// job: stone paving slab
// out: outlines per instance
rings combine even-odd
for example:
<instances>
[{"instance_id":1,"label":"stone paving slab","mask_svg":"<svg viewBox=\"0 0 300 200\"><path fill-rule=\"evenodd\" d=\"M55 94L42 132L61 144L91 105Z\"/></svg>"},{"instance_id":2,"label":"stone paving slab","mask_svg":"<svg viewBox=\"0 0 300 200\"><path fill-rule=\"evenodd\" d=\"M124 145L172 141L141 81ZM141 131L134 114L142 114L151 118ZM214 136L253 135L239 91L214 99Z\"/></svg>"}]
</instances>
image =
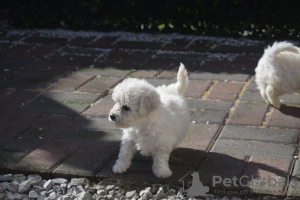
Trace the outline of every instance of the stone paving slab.
<instances>
[{"instance_id":1,"label":"stone paving slab","mask_svg":"<svg viewBox=\"0 0 300 200\"><path fill-rule=\"evenodd\" d=\"M112 157L118 153L119 147L119 143L107 143L102 142L98 143L90 143L83 145L79 150L74 153L66 160L52 171L52 177L62 177L66 178L79 177L86 177L91 179L95 177L99 169L103 168Z\"/></svg>"},{"instance_id":2,"label":"stone paving slab","mask_svg":"<svg viewBox=\"0 0 300 200\"><path fill-rule=\"evenodd\" d=\"M230 116L227 123L230 124L240 125L255 126L260 126L263 122L265 119L266 114L268 111L269 105L265 103L253 102L239 102L236 107L234 111Z\"/></svg>"},{"instance_id":3,"label":"stone paving slab","mask_svg":"<svg viewBox=\"0 0 300 200\"><path fill-rule=\"evenodd\" d=\"M259 195L270 194L281 196L299 196L299 150L300 118L299 113L300 94L287 94L282 96L283 103L281 109L276 109L264 102L256 88L254 70L265 46L270 42L244 39L218 38L199 36L137 34L124 32L110 33L40 30L10 30L3 32L0 39L0 173L39 173L46 177L87 177L91 179L136 180L141 182L168 183L182 186L182 180L191 181L191 173L198 170L202 184L209 187L211 193L219 193L225 190L238 191L245 190ZM111 169L117 157L120 145L121 131L110 123L107 118L110 109L113 105L111 94L115 85L127 77L144 78L155 86L166 85L176 82L176 75L180 62L186 66L191 82L185 95L190 106L191 122L187 136L177 149L173 151L170 157L170 165L173 175L167 179L157 179L152 172L152 159L136 154L129 171L121 175L114 175ZM235 177L240 179L243 175L268 178L277 181L291 176L283 185L266 186L262 184L249 185L241 187L226 184ZM214 184L215 176L227 181Z\"/></svg>"},{"instance_id":4,"label":"stone paving slab","mask_svg":"<svg viewBox=\"0 0 300 200\"><path fill-rule=\"evenodd\" d=\"M283 196L286 192L289 175L291 172L291 167L293 162L292 160L278 159L266 158L262 158L258 156L254 156L249 158L248 164L243 172L243 176L247 177L251 177L251 182L248 187L254 192L259 193L273 194L274 195Z\"/></svg>"}]
</instances>

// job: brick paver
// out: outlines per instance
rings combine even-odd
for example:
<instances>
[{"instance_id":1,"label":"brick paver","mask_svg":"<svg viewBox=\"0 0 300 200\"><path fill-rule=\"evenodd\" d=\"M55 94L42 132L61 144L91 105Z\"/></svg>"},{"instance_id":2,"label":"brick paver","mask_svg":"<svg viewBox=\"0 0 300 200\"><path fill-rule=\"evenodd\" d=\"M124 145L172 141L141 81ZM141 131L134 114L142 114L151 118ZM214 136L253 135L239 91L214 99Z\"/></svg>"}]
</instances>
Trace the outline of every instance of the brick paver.
<instances>
[{"instance_id":1,"label":"brick paver","mask_svg":"<svg viewBox=\"0 0 300 200\"><path fill-rule=\"evenodd\" d=\"M73 144L63 143L54 143L50 142L52 143L47 143L32 152L13 167L13 169L19 171L23 172L25 171L38 173L37 172L44 174L51 171L55 166L79 148L79 144L71 143Z\"/></svg>"},{"instance_id":2,"label":"brick paver","mask_svg":"<svg viewBox=\"0 0 300 200\"><path fill-rule=\"evenodd\" d=\"M217 100L229 101L233 101L236 99L244 84L242 83L233 83L223 82L219 82L215 84L214 84L208 96L207 97L208 99Z\"/></svg>"},{"instance_id":3,"label":"brick paver","mask_svg":"<svg viewBox=\"0 0 300 200\"><path fill-rule=\"evenodd\" d=\"M291 128L300 128L300 109L299 107L287 106L282 105L280 109L280 110L273 108L272 107L271 114L268 119L267 122L267 126L272 127Z\"/></svg>"},{"instance_id":4,"label":"brick paver","mask_svg":"<svg viewBox=\"0 0 300 200\"><path fill-rule=\"evenodd\" d=\"M243 176L250 180L249 187L253 192L283 196L286 192L289 176L291 172L292 160L281 159L263 158L258 156L250 157L249 161L243 173ZM242 184L247 184L246 182Z\"/></svg>"},{"instance_id":5,"label":"brick paver","mask_svg":"<svg viewBox=\"0 0 300 200\"><path fill-rule=\"evenodd\" d=\"M276 109L264 102L255 84L254 70L267 42L238 39L216 38L197 36L140 34L121 32L112 33L76 32L65 34L61 31L20 30L16 31L7 30L3 32L0 38L0 65L0 173L38 173L46 177L87 177L91 179L120 179L128 181L135 180L139 182L168 183L181 186L183 176L187 184L191 179L191 173L198 170L203 186L210 186L210 193L222 195L227 190L238 192L243 190L254 193L254 196L269 194L281 196L300 196L299 187L299 166L300 94L287 94L280 97L283 101L281 109ZM127 77L143 78L155 86L166 85L176 82L177 69L181 61L187 67L190 80L190 85L185 94L190 108L191 120L187 136L177 149L172 152L169 161L173 175L166 179L156 178L152 172L152 158L135 154L131 168L125 174L115 175L111 170L117 158L122 132L106 119L109 112L114 103L111 98L113 87ZM255 181L253 185L236 186L225 181L216 183L216 180L231 180L253 175ZM277 182L289 176L294 179L284 180L280 186ZM263 178L271 184L263 184ZM273 184L276 179L277 185Z\"/></svg>"},{"instance_id":6,"label":"brick paver","mask_svg":"<svg viewBox=\"0 0 300 200\"><path fill-rule=\"evenodd\" d=\"M255 126L260 126L264 120L266 114L268 110L269 105L265 103L251 102L239 102L234 111L231 115L228 121L228 124L244 125Z\"/></svg>"}]
</instances>

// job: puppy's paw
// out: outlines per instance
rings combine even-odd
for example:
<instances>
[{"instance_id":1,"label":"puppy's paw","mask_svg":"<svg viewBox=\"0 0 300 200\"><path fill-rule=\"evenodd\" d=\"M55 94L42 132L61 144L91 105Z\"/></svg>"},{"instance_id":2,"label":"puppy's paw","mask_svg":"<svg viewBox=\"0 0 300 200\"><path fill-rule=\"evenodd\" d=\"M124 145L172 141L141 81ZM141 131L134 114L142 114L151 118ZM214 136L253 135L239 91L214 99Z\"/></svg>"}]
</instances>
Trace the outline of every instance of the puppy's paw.
<instances>
[{"instance_id":1,"label":"puppy's paw","mask_svg":"<svg viewBox=\"0 0 300 200\"><path fill-rule=\"evenodd\" d=\"M129 162L130 163L121 162L117 161L113 167L113 169L112 169L115 174L122 173L126 172L128 168L129 168L131 163Z\"/></svg>"},{"instance_id":2,"label":"puppy's paw","mask_svg":"<svg viewBox=\"0 0 300 200\"><path fill-rule=\"evenodd\" d=\"M167 167L163 167L156 169L154 167L153 172L156 177L163 178L167 178L171 176L172 175L172 171Z\"/></svg>"}]
</instances>

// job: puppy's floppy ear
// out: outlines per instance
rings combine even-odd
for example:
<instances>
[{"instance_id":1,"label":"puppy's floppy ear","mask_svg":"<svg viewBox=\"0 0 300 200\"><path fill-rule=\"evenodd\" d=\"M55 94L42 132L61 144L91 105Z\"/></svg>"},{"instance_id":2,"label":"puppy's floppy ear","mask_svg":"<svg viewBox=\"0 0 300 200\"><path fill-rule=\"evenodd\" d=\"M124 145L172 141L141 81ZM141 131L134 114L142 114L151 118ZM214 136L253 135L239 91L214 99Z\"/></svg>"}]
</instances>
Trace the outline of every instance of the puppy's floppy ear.
<instances>
[{"instance_id":1,"label":"puppy's floppy ear","mask_svg":"<svg viewBox=\"0 0 300 200\"><path fill-rule=\"evenodd\" d=\"M147 93L149 94L143 95L140 97L139 114L144 115L146 115L151 112L156 110L160 102L160 98L157 92L155 91L151 91Z\"/></svg>"}]
</instances>

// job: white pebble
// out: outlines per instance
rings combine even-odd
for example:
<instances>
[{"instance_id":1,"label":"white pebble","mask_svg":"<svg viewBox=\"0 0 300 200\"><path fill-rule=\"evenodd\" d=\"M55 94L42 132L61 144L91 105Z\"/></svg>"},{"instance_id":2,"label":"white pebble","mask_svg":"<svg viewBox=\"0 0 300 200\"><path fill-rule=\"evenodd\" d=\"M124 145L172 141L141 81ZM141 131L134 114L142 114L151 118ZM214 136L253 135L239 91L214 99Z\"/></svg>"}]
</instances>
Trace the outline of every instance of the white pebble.
<instances>
[{"instance_id":1,"label":"white pebble","mask_svg":"<svg viewBox=\"0 0 300 200\"><path fill-rule=\"evenodd\" d=\"M52 180L48 180L43 186L46 190L47 191L48 191L53 187L53 183Z\"/></svg>"}]
</instances>

